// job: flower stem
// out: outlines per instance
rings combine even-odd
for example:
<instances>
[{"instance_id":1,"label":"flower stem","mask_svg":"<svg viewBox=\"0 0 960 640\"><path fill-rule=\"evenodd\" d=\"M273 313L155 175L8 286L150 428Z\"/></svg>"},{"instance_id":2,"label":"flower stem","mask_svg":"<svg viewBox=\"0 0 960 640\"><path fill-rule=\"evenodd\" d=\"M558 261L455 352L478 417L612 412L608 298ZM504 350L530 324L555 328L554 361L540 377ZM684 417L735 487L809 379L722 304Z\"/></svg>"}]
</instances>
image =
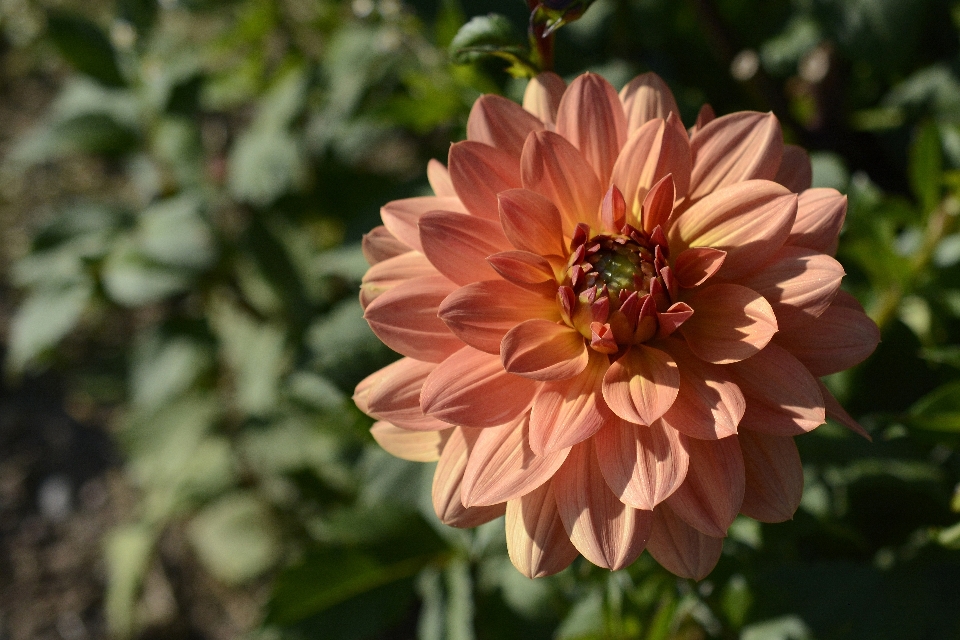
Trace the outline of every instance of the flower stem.
<instances>
[{"instance_id":1,"label":"flower stem","mask_svg":"<svg viewBox=\"0 0 960 640\"><path fill-rule=\"evenodd\" d=\"M529 36L532 44L535 48L537 53L537 60L541 71L553 71L554 67L554 32L544 36L547 25L539 21L535 21L540 3L538 0L527 0L528 7L530 11Z\"/></svg>"}]
</instances>

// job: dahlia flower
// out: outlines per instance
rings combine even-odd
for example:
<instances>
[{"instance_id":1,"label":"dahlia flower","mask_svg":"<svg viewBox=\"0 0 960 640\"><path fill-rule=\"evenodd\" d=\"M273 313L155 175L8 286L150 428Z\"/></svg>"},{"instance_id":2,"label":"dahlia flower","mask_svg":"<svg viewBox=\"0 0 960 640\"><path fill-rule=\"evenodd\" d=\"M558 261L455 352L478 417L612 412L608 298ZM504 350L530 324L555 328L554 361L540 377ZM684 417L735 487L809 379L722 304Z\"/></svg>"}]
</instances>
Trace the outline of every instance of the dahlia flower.
<instances>
[{"instance_id":1,"label":"dahlia flower","mask_svg":"<svg viewBox=\"0 0 960 640\"><path fill-rule=\"evenodd\" d=\"M880 333L853 297L839 289L844 270L833 257L846 209L846 198L833 189L811 189L811 163L802 148L785 144L775 115L745 111L717 118L706 106L689 132L681 123L674 98L665 83L652 73L637 77L619 93L599 75L587 73L567 85L555 74L543 74L529 83L522 106L494 94L478 98L469 116L466 141L451 145L447 167L434 159L426 170L435 195L393 201L382 207L382 224L365 237L364 248L371 267L363 280L361 299L369 325L383 342L404 357L360 382L354 401L377 421L371 432L383 449L404 459L437 462L432 499L440 521L456 527L472 527L504 515L509 555L518 570L531 578L559 572L579 554L598 566L616 570L632 563L645 548L666 570L700 580L716 565L728 527L739 513L767 523L791 519L800 501L804 476L793 436L813 430L829 416L866 436L817 378L854 366L874 351Z\"/></svg>"}]
</instances>

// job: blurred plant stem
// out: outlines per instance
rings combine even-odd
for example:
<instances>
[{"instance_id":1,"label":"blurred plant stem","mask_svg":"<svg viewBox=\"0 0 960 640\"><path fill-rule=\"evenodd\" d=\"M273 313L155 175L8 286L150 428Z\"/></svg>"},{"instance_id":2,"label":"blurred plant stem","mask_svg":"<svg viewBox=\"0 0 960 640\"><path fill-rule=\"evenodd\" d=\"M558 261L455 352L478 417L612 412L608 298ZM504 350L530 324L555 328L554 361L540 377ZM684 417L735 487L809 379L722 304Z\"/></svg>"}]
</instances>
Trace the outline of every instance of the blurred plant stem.
<instances>
[{"instance_id":1,"label":"blurred plant stem","mask_svg":"<svg viewBox=\"0 0 960 640\"><path fill-rule=\"evenodd\" d=\"M530 11L529 37L537 53L540 71L554 71L554 33L546 22L536 19L539 13L540 3L536 0L526 0Z\"/></svg>"}]
</instances>

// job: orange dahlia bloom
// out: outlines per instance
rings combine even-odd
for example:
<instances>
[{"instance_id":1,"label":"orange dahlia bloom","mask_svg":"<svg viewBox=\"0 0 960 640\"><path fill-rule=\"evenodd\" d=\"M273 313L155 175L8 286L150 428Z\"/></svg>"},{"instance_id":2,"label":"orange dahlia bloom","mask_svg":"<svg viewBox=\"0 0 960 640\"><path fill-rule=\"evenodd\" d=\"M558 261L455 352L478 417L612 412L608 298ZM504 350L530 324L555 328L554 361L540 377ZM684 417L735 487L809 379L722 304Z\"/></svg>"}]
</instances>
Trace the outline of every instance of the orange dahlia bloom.
<instances>
[{"instance_id":1,"label":"orange dahlia bloom","mask_svg":"<svg viewBox=\"0 0 960 640\"><path fill-rule=\"evenodd\" d=\"M587 73L567 87L558 76L544 73L529 84L522 107L497 95L482 96L470 112L466 141L451 145L447 167L432 160L427 174L436 195L393 201L382 208L382 223L363 242L370 266L360 293L370 327L391 348L405 357L360 382L354 398L362 410L378 419L371 432L384 449L404 459L438 462L432 496L438 518L451 526L473 527L504 514L511 561L527 576L545 576L566 568L579 553L601 568L622 569L645 550L676 575L701 579L716 565L728 527L739 512L766 523L791 519L800 501L804 476L793 436L815 429L828 415L866 436L817 379L865 360L879 341L878 329L852 297L839 289L844 272L834 255L847 201L833 189L810 189L811 163L802 148L785 144L775 115L744 111L715 119L707 106L689 132L681 125L675 100L662 80L651 73L636 78L618 94L603 78Z\"/></svg>"}]
</instances>

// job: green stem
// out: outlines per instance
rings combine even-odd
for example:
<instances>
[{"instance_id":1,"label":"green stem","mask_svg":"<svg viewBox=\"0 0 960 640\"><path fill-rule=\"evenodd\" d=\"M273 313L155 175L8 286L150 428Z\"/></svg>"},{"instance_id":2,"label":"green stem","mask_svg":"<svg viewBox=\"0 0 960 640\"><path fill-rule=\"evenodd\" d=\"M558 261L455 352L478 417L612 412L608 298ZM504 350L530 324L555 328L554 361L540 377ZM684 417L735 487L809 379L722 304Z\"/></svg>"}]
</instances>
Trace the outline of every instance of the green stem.
<instances>
[{"instance_id":1,"label":"green stem","mask_svg":"<svg viewBox=\"0 0 960 640\"><path fill-rule=\"evenodd\" d=\"M546 24L535 24L534 17L540 4L538 0L527 0L528 7L530 11L529 37L537 53L537 59L541 71L553 71L554 67L554 33L544 36L546 28Z\"/></svg>"}]
</instances>

